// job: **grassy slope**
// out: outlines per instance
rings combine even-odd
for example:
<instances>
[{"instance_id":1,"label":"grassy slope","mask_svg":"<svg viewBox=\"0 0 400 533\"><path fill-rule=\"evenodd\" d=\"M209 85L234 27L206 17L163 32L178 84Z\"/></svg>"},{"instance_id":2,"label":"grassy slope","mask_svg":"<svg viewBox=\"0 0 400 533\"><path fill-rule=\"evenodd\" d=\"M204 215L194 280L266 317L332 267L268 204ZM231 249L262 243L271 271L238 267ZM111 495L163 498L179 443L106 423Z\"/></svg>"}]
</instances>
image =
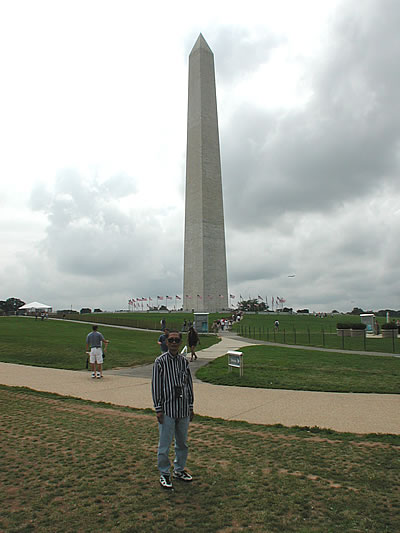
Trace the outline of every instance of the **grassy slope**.
<instances>
[{"instance_id":1,"label":"grassy slope","mask_svg":"<svg viewBox=\"0 0 400 533\"><path fill-rule=\"evenodd\" d=\"M336 326L337 322L359 323L359 316L345 315L321 318L310 315L245 315L244 319L233 327L244 336L267 341L287 344L310 345L318 347L325 347L339 350L344 348L348 350L385 352L389 353L400 353L400 341L395 339L393 351L393 340L386 338L371 339L367 336L365 343L363 338L347 337L343 339L336 334ZM277 318L280 322L279 332L274 332L274 322ZM379 316L378 320L381 325L386 321Z\"/></svg>"},{"instance_id":2,"label":"grassy slope","mask_svg":"<svg viewBox=\"0 0 400 533\"><path fill-rule=\"evenodd\" d=\"M39 320L29 318L1 317L0 322L0 360L4 362L78 370L83 369L86 361L85 347L86 336L91 330L91 326L67 321ZM135 331L101 326L99 329L110 342L104 365L105 369L122 366L135 366L153 362L160 350L157 342L160 332ZM201 348L205 348L217 340L212 336L201 336Z\"/></svg>"},{"instance_id":3,"label":"grassy slope","mask_svg":"<svg viewBox=\"0 0 400 533\"><path fill-rule=\"evenodd\" d=\"M162 313L131 312L117 313L105 313L75 314L67 314L66 319L80 320L102 324L112 324L151 329L160 330L160 322L163 317L166 321L166 328L181 330L184 320L189 321L193 321L193 313L174 312L170 313L166 312ZM210 313L208 319L210 328L215 319L223 317L230 317L230 312L224 314Z\"/></svg>"}]
</instances>

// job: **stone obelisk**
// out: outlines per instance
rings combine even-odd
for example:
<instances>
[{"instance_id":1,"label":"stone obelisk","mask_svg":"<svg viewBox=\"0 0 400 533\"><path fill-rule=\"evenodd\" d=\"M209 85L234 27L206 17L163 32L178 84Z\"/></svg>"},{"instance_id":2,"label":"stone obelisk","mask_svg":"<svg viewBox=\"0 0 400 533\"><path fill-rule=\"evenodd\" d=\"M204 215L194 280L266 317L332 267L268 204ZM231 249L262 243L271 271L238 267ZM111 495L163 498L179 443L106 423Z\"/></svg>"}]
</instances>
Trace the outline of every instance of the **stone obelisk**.
<instances>
[{"instance_id":1,"label":"stone obelisk","mask_svg":"<svg viewBox=\"0 0 400 533\"><path fill-rule=\"evenodd\" d=\"M220 311L228 308L227 276L224 219L219 138L214 67L214 56L203 36L200 34L189 56L188 122L187 127L186 191L185 212L184 273L183 309L210 312Z\"/></svg>"}]
</instances>

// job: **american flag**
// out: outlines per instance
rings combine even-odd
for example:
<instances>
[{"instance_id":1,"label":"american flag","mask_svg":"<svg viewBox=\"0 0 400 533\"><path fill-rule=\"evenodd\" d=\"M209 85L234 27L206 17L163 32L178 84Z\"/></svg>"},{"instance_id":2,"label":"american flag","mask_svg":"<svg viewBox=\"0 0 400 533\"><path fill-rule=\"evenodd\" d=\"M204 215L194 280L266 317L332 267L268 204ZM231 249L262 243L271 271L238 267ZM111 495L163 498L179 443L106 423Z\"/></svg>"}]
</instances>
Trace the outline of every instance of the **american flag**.
<instances>
[{"instance_id":1,"label":"american flag","mask_svg":"<svg viewBox=\"0 0 400 533\"><path fill-rule=\"evenodd\" d=\"M171 299L173 298L167 295L166 298L167 299Z\"/></svg>"},{"instance_id":2,"label":"american flag","mask_svg":"<svg viewBox=\"0 0 400 533\"><path fill-rule=\"evenodd\" d=\"M230 294L230 298L234 299L235 297L235 295Z\"/></svg>"},{"instance_id":3,"label":"american flag","mask_svg":"<svg viewBox=\"0 0 400 533\"><path fill-rule=\"evenodd\" d=\"M176 299L181 300L181 296L180 298L177 294L176 296Z\"/></svg>"}]
</instances>

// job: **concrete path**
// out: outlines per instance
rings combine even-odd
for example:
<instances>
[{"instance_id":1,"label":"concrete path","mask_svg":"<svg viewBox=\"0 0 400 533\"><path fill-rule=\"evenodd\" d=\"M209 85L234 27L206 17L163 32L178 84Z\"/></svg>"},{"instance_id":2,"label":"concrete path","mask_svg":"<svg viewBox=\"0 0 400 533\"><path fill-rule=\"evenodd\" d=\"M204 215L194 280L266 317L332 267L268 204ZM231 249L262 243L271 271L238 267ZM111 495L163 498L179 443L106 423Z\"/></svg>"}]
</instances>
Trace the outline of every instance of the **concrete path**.
<instances>
[{"instance_id":1,"label":"concrete path","mask_svg":"<svg viewBox=\"0 0 400 533\"><path fill-rule=\"evenodd\" d=\"M400 395L358 394L332 393L220 386L203 383L197 380L194 384L195 398L195 412L202 415L231 420L240 420L260 424L282 424L286 426L313 426L357 433L387 433L400 434ZM0 384L12 386L24 386L32 389L97 401L138 408L152 408L149 371L152 365L130 369L106 371L103 380L92 380L89 372L74 371L0 363ZM233 336L223 336L221 342L199 352L198 363L190 363L194 373L196 367L224 354L229 350L235 350L250 344Z\"/></svg>"}]
</instances>

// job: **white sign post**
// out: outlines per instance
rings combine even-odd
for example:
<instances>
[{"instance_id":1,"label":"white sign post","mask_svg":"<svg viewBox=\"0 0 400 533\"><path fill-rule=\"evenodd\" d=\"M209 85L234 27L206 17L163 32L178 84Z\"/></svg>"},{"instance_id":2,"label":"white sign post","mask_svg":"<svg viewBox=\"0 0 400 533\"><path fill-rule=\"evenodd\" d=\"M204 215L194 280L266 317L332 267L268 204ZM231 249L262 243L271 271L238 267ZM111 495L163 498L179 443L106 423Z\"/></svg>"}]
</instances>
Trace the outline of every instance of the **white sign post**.
<instances>
[{"instance_id":1,"label":"white sign post","mask_svg":"<svg viewBox=\"0 0 400 533\"><path fill-rule=\"evenodd\" d=\"M233 367L235 368L239 368L240 370L240 376L243 376L243 354L242 352L232 351L228 351L228 367L230 372L231 372Z\"/></svg>"}]
</instances>

